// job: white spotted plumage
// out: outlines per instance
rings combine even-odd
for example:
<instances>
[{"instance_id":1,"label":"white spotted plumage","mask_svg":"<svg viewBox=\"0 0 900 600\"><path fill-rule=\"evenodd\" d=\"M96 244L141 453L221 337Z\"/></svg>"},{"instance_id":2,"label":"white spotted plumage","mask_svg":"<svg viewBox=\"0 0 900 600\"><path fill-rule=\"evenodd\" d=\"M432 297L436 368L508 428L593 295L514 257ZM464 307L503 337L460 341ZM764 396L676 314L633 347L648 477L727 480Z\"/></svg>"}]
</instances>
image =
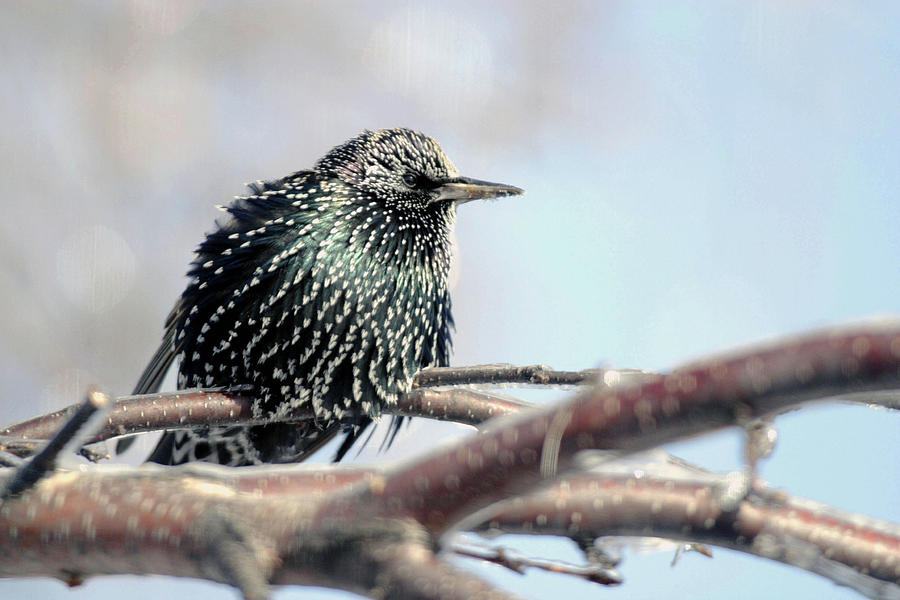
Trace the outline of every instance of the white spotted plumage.
<instances>
[{"instance_id":1,"label":"white spotted plumage","mask_svg":"<svg viewBox=\"0 0 900 600\"><path fill-rule=\"evenodd\" d=\"M243 464L297 460L317 436L333 434L337 427L364 427L409 388L415 372L423 367L448 364L452 322L447 284L450 262L450 235L456 211L453 202L435 202L427 193L409 190L400 178L409 171L438 182L460 175L434 140L414 131L397 129L368 132L331 151L311 171L300 171L284 179L250 186L253 193L225 208L232 218L206 236L190 274L192 279L169 323L173 348L180 356L179 387L250 386L255 399L254 412L260 416L283 417L293 410L313 410L317 425L278 434L288 441L271 444L252 428L218 428L172 434L150 459L170 463L201 460Z\"/></svg>"}]
</instances>

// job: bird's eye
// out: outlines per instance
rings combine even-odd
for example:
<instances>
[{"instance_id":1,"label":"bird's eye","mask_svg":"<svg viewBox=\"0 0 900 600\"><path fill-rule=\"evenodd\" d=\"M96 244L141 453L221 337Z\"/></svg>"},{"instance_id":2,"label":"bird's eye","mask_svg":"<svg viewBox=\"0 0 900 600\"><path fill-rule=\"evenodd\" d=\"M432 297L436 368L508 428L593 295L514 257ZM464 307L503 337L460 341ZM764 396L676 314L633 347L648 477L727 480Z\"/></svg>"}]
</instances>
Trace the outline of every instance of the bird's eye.
<instances>
[{"instance_id":1,"label":"bird's eye","mask_svg":"<svg viewBox=\"0 0 900 600\"><path fill-rule=\"evenodd\" d=\"M414 189L418 187L418 177L412 173L408 173L403 176L403 180L406 185Z\"/></svg>"}]
</instances>

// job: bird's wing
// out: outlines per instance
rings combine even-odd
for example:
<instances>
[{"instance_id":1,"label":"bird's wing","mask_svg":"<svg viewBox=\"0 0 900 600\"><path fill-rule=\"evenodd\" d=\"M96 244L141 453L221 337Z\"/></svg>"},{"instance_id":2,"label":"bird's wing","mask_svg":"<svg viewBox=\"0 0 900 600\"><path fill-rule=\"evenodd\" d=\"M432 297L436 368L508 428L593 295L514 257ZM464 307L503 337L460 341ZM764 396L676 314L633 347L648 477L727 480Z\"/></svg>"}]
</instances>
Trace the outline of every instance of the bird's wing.
<instances>
[{"instance_id":1,"label":"bird's wing","mask_svg":"<svg viewBox=\"0 0 900 600\"><path fill-rule=\"evenodd\" d=\"M175 341L175 326L183 310L180 301L170 313L166 321L166 329L160 345L139 379L132 392L133 395L150 394L158 391L166 375L178 352ZM116 453L121 454L129 449L137 437L132 435L118 439L116 446Z\"/></svg>"},{"instance_id":2,"label":"bird's wing","mask_svg":"<svg viewBox=\"0 0 900 600\"><path fill-rule=\"evenodd\" d=\"M161 343L133 389L132 395L149 394L154 393L158 391L167 372L175 357L176 353L174 345L174 328L168 328L165 333Z\"/></svg>"}]
</instances>

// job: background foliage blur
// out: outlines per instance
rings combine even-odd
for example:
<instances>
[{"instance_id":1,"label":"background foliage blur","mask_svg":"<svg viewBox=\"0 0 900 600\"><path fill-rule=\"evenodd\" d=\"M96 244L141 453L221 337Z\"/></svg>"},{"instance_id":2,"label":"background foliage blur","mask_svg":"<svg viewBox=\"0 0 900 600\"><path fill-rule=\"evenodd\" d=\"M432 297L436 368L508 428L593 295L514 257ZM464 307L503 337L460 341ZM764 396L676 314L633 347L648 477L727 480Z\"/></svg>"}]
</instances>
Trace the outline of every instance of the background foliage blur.
<instances>
[{"instance_id":1,"label":"background foliage blur","mask_svg":"<svg viewBox=\"0 0 900 600\"><path fill-rule=\"evenodd\" d=\"M279 177L309 165L331 147L365 129L407 125L437 138L464 174L523 186L526 197L465 206L459 214L456 364L504 361L581 368L598 364L663 369L691 357L747 341L897 309L900 295L900 35L900 9L893 3L795 2L409 2L342 2L137 1L0 2L0 422L10 422L73 403L93 384L126 394L158 342L164 318L181 289L193 249L218 215L213 206L243 192L242 182ZM762 474L791 493L900 522L897 415L831 405L780 418L781 446ZM621 593L631 597L855 597L811 575L719 550L713 562L691 554L669 569L670 554L626 557L624 591L613 592L545 573L520 577L468 562L469 568L532 597ZM106 578L71 592L53 581L0 581L0 597L120 598L125 580L132 600L170 594L233 598L232 590L199 582ZM712 469L737 469L740 437L732 431L672 449ZM427 441L467 434L464 428L415 422L385 458L372 443L359 460L381 460L421 451ZM528 551L578 560L568 544L543 541L524 543ZM310 590L279 591L278 598L312 597Z\"/></svg>"}]
</instances>

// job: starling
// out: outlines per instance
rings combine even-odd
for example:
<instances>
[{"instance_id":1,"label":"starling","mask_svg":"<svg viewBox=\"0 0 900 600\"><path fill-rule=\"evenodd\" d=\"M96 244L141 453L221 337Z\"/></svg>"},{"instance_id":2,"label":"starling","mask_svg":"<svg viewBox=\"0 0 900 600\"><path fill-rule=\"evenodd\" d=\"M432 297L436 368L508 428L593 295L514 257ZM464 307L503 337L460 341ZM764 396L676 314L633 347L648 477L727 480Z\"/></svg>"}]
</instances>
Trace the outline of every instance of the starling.
<instances>
[{"instance_id":1,"label":"starling","mask_svg":"<svg viewBox=\"0 0 900 600\"><path fill-rule=\"evenodd\" d=\"M311 170L299 171L279 180L250 184L250 193L223 208L230 216L206 236L189 271L190 282L168 318L163 342L135 387L135 394L156 392L170 364L178 357L178 388L226 387L254 398L254 415L275 420L293 411L310 411L315 419L303 423L221 427L166 432L149 459L166 465L200 460L235 466L301 460L341 431L347 435L337 455L338 460L367 426L409 389L415 372L426 367L448 365L452 321L448 282L451 257L451 234L457 205L470 200L521 194L520 188L462 177L437 142L425 134L401 128L365 132L326 153Z\"/></svg>"}]
</instances>

